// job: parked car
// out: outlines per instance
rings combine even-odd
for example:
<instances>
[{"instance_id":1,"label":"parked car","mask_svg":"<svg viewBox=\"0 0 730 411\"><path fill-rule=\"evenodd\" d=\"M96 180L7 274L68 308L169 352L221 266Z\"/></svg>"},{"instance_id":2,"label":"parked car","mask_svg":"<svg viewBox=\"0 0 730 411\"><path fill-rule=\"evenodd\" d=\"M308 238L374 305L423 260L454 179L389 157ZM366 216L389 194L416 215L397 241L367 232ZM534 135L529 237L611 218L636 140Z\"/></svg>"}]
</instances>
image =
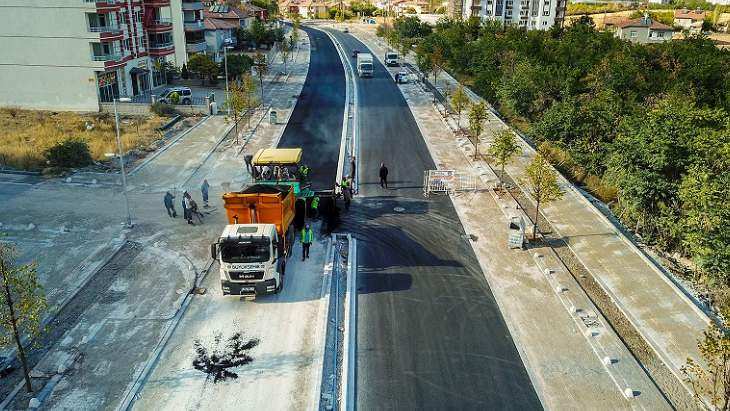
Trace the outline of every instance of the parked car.
<instances>
[{"instance_id":1,"label":"parked car","mask_svg":"<svg viewBox=\"0 0 730 411\"><path fill-rule=\"evenodd\" d=\"M344 33L349 33L349 31L348 27L345 27L343 30Z\"/></svg>"},{"instance_id":2,"label":"parked car","mask_svg":"<svg viewBox=\"0 0 730 411\"><path fill-rule=\"evenodd\" d=\"M353 58L357 58L357 56L360 52L359 50L355 49L352 52L352 56Z\"/></svg>"},{"instance_id":3,"label":"parked car","mask_svg":"<svg viewBox=\"0 0 730 411\"><path fill-rule=\"evenodd\" d=\"M175 93L179 96L178 104L191 105L192 103L192 90L188 87L175 87L167 89L161 94L157 100L158 102L166 104L175 104L172 100L171 96Z\"/></svg>"}]
</instances>

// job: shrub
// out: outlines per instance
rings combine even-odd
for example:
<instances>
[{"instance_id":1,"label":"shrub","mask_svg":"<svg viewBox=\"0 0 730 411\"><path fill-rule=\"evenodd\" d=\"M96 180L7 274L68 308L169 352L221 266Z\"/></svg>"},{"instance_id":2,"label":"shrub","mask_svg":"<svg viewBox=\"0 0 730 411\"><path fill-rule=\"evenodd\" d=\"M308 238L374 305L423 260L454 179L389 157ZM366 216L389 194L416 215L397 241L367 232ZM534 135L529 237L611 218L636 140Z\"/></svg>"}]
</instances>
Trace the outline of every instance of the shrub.
<instances>
[{"instance_id":1,"label":"shrub","mask_svg":"<svg viewBox=\"0 0 730 411\"><path fill-rule=\"evenodd\" d=\"M150 109L154 113L160 116L170 116L176 113L174 106L159 102L155 102L157 103L152 104Z\"/></svg>"},{"instance_id":2,"label":"shrub","mask_svg":"<svg viewBox=\"0 0 730 411\"><path fill-rule=\"evenodd\" d=\"M52 166L67 168L83 167L92 164L92 159L88 145L85 141L77 139L69 139L57 143L45 151L45 156Z\"/></svg>"}]
</instances>

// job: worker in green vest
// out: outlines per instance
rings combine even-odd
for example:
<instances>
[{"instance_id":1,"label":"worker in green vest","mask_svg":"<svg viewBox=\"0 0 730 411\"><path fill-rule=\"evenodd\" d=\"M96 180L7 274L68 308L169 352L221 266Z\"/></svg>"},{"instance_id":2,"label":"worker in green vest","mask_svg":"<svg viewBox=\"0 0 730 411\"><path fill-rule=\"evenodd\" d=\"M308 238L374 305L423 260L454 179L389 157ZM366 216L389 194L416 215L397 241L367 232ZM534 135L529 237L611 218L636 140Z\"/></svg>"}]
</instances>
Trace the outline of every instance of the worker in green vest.
<instances>
[{"instance_id":1,"label":"worker in green vest","mask_svg":"<svg viewBox=\"0 0 730 411\"><path fill-rule=\"evenodd\" d=\"M313 241L313 232L308 222L301 231L302 252L303 254L302 261L309 257L309 250L311 245Z\"/></svg>"},{"instance_id":2,"label":"worker in green vest","mask_svg":"<svg viewBox=\"0 0 730 411\"><path fill-rule=\"evenodd\" d=\"M315 195L312 199L311 201L311 205L312 217L316 219L318 216L318 206L320 201L319 197Z\"/></svg>"},{"instance_id":3,"label":"worker in green vest","mask_svg":"<svg viewBox=\"0 0 730 411\"><path fill-rule=\"evenodd\" d=\"M300 166L299 170L300 178L302 181L306 181L308 179L308 175L310 170L310 168L304 164Z\"/></svg>"}]
</instances>

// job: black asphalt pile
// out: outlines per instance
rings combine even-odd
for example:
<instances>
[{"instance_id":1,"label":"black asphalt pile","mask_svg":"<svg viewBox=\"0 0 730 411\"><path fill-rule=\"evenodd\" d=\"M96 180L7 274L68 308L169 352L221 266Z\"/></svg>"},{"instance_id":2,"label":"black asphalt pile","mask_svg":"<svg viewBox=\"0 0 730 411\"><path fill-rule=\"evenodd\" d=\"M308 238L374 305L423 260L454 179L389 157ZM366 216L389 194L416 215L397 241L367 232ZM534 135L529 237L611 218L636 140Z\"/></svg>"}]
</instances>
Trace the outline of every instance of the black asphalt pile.
<instances>
[{"instance_id":1,"label":"black asphalt pile","mask_svg":"<svg viewBox=\"0 0 730 411\"><path fill-rule=\"evenodd\" d=\"M227 339L226 345L222 346L223 337L221 333L217 334L214 339L213 344L210 348L204 346L199 340L195 340L193 344L195 349L196 355L192 363L193 367L213 378L214 383L225 381L229 379L237 379L238 375L231 369L251 363L254 359L247 353L252 349L259 345L259 339L245 339L241 332L238 332Z\"/></svg>"}]
</instances>

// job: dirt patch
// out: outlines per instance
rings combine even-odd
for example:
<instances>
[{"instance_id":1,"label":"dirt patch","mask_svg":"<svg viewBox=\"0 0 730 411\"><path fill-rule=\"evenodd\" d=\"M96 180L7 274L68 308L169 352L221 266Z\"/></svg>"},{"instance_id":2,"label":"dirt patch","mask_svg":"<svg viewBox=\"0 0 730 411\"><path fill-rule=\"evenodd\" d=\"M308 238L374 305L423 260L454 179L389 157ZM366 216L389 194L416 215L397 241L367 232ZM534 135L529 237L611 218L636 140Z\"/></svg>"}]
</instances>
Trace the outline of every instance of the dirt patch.
<instances>
[{"instance_id":1,"label":"dirt patch","mask_svg":"<svg viewBox=\"0 0 730 411\"><path fill-rule=\"evenodd\" d=\"M72 138L76 138L87 142L93 161L107 161L105 154L117 151L114 116L106 113L84 114L65 112L35 111L5 108L0 111L0 167L28 170L38 170L46 166L46 161L43 155L44 151L59 142ZM121 116L120 121L120 129L122 145L125 150L145 150L162 137L156 129L170 119L154 115L146 116Z\"/></svg>"}]
</instances>

